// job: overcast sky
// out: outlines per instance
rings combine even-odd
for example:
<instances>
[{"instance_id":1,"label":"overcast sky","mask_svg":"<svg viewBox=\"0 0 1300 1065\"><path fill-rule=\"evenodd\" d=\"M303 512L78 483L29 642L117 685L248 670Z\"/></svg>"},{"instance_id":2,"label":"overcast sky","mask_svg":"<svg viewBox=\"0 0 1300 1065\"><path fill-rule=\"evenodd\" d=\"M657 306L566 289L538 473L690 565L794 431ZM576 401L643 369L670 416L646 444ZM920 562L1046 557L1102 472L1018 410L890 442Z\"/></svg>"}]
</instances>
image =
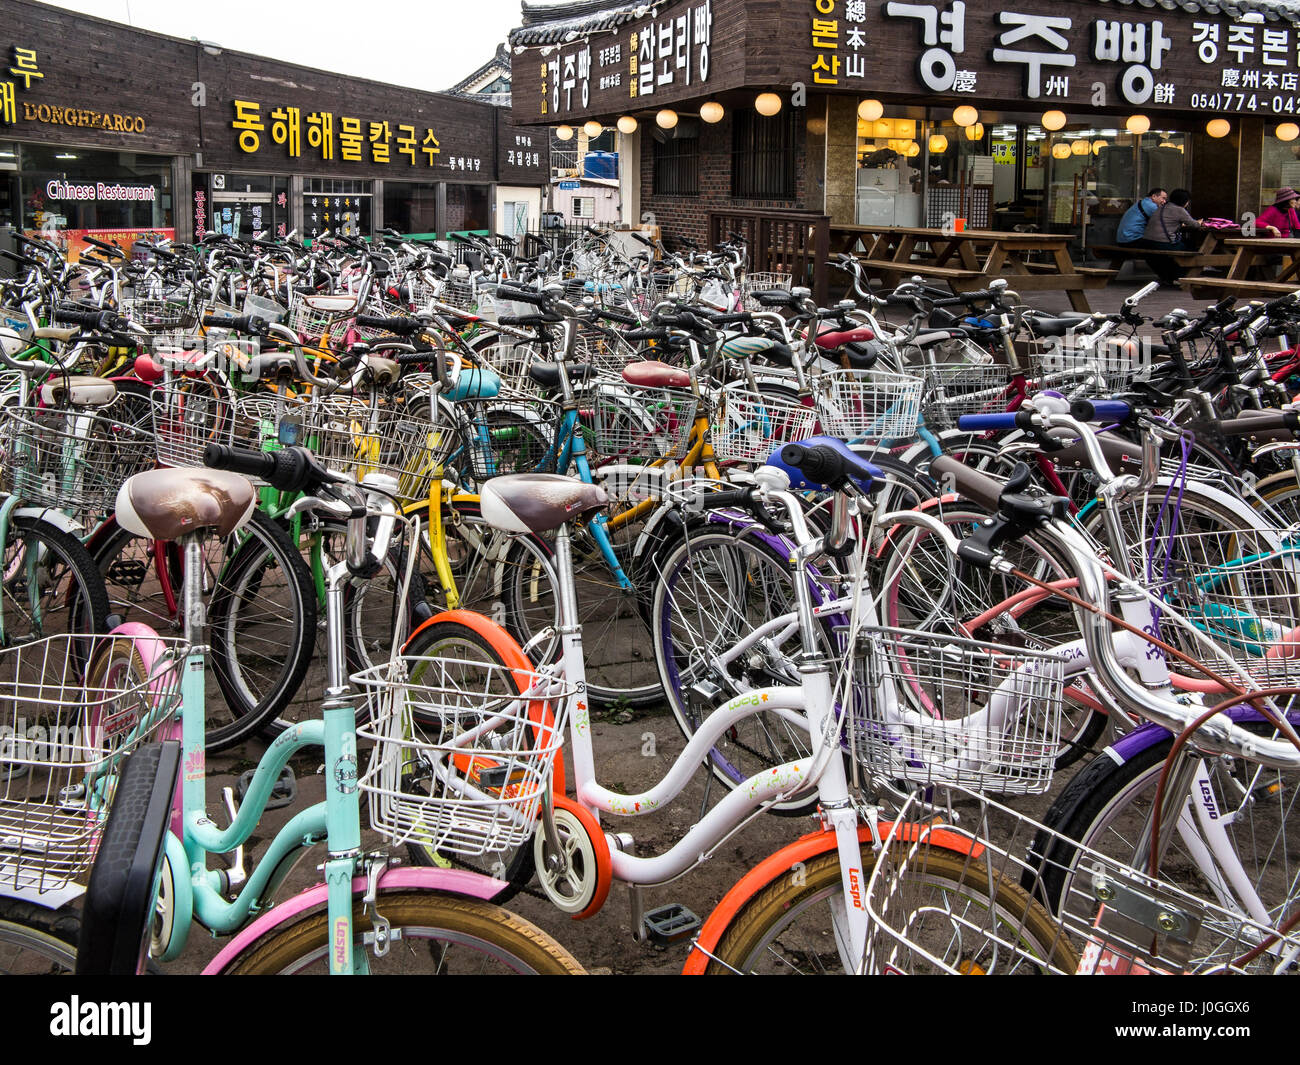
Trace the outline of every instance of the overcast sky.
<instances>
[{"instance_id":1,"label":"overcast sky","mask_svg":"<svg viewBox=\"0 0 1300 1065\"><path fill-rule=\"evenodd\" d=\"M185 39L196 37L235 50L428 91L443 91L484 64L519 20L521 0L350 0L220 0L211 4L191 4L172 0L44 0L55 6Z\"/></svg>"}]
</instances>

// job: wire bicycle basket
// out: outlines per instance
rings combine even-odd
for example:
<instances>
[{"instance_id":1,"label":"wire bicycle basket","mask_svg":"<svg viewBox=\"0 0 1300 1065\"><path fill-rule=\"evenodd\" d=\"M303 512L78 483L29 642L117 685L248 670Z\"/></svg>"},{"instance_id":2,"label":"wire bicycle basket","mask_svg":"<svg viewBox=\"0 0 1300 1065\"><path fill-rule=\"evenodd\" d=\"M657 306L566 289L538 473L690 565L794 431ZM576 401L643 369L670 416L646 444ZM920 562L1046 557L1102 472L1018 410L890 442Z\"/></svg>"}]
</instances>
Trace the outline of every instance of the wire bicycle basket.
<instances>
[{"instance_id":1,"label":"wire bicycle basket","mask_svg":"<svg viewBox=\"0 0 1300 1065\"><path fill-rule=\"evenodd\" d=\"M133 638L63 634L0 650L0 888L6 893L42 893L62 888L89 868L112 796L119 761L174 715L180 699L180 678L188 647L181 640L152 637L141 645Z\"/></svg>"},{"instance_id":2,"label":"wire bicycle basket","mask_svg":"<svg viewBox=\"0 0 1300 1065\"><path fill-rule=\"evenodd\" d=\"M855 646L851 742L858 761L877 777L930 785L954 784L1006 794L1037 794L1049 788L1058 755L1064 679L1064 658L1050 652L1000 646L936 633L890 628L865 628L858 634Z\"/></svg>"},{"instance_id":3,"label":"wire bicycle basket","mask_svg":"<svg viewBox=\"0 0 1300 1065\"><path fill-rule=\"evenodd\" d=\"M110 406L91 411L56 408L12 407L4 411L0 461L0 487L30 504L62 510L84 524L92 524L113 511L118 489L128 476L155 467L154 439L146 427L115 419Z\"/></svg>"},{"instance_id":4,"label":"wire bicycle basket","mask_svg":"<svg viewBox=\"0 0 1300 1065\"><path fill-rule=\"evenodd\" d=\"M533 834L543 793L550 785L551 766L562 745L568 691L556 682L530 672L489 663L451 658L405 656L354 675L352 680L366 695L371 719L358 729L358 736L375 742L370 761L358 784L368 798L371 827L394 843L414 843L439 852L473 856L499 852L522 844ZM547 696L520 696L535 686Z\"/></svg>"},{"instance_id":5,"label":"wire bicycle basket","mask_svg":"<svg viewBox=\"0 0 1300 1065\"><path fill-rule=\"evenodd\" d=\"M817 409L823 433L863 440L908 439L915 433L919 419L924 381L919 377L868 370L833 370L819 376L814 384Z\"/></svg>"},{"instance_id":6,"label":"wire bicycle basket","mask_svg":"<svg viewBox=\"0 0 1300 1065\"><path fill-rule=\"evenodd\" d=\"M783 444L801 441L812 435L818 412L811 402L806 406L799 397L729 388L722 389L711 413L710 434L715 457L720 460L756 463L765 462L775 449Z\"/></svg>"},{"instance_id":7,"label":"wire bicycle basket","mask_svg":"<svg viewBox=\"0 0 1300 1065\"><path fill-rule=\"evenodd\" d=\"M868 973L949 974L997 973L1102 975L1279 973L1292 969L1300 948L1300 934L1284 928L1288 914L1278 914L1274 923L1253 920L1231 906L1191 892L1120 859L1084 845L982 795L956 787L936 802L914 793L887 831L864 893L869 921L865 968Z\"/></svg>"}]
</instances>

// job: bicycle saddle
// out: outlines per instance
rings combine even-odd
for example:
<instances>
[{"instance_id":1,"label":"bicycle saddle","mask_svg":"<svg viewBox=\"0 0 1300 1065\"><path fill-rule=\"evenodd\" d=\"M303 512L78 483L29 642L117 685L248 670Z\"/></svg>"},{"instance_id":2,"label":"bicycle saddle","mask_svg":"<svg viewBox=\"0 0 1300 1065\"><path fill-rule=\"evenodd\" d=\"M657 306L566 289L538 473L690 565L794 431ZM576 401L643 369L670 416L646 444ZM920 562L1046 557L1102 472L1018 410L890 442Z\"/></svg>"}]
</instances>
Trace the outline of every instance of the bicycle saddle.
<instances>
[{"instance_id":1,"label":"bicycle saddle","mask_svg":"<svg viewBox=\"0 0 1300 1065\"><path fill-rule=\"evenodd\" d=\"M252 484L246 477L231 472L200 468L161 468L134 475L125 481L116 497L116 513L118 524L132 534L158 540L174 540L185 534L210 528L223 538L247 523L255 509L256 497Z\"/></svg>"},{"instance_id":2,"label":"bicycle saddle","mask_svg":"<svg viewBox=\"0 0 1300 1065\"><path fill-rule=\"evenodd\" d=\"M690 386L689 372L656 360L629 363L623 370L622 375L625 382L633 386L664 388L686 388Z\"/></svg>"},{"instance_id":3,"label":"bicycle saddle","mask_svg":"<svg viewBox=\"0 0 1300 1065\"><path fill-rule=\"evenodd\" d=\"M542 533L553 530L573 519L602 507L608 502L608 496L602 487L557 474L526 473L498 476L484 483L480 490L480 507L483 518L497 530L512 533Z\"/></svg>"},{"instance_id":4,"label":"bicycle saddle","mask_svg":"<svg viewBox=\"0 0 1300 1065\"><path fill-rule=\"evenodd\" d=\"M559 387L559 371L558 364L536 361L530 364L528 368L529 377L544 388L553 389ZM571 382L584 382L597 375L597 368L591 363L567 363L568 374Z\"/></svg>"},{"instance_id":5,"label":"bicycle saddle","mask_svg":"<svg viewBox=\"0 0 1300 1065\"><path fill-rule=\"evenodd\" d=\"M107 379L90 376L58 376L47 380L40 389L40 396L43 403L48 406L103 407L113 402L117 395L115 382Z\"/></svg>"},{"instance_id":6,"label":"bicycle saddle","mask_svg":"<svg viewBox=\"0 0 1300 1065\"><path fill-rule=\"evenodd\" d=\"M859 327L844 330L823 332L815 338L815 343L819 348L828 349L835 349L847 344L868 342L875 339L874 331L868 327Z\"/></svg>"}]
</instances>

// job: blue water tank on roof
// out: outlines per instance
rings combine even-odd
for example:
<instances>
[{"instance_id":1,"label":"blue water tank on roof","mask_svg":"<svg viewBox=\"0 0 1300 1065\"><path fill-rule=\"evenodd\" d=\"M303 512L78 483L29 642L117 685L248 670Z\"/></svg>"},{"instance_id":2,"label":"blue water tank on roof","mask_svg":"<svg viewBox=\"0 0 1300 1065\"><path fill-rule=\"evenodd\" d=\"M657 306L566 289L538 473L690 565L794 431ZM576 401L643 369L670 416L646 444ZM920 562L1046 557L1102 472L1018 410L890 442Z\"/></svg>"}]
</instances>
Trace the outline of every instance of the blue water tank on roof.
<instances>
[{"instance_id":1,"label":"blue water tank on roof","mask_svg":"<svg viewBox=\"0 0 1300 1065\"><path fill-rule=\"evenodd\" d=\"M590 178L617 179L618 173L618 153L596 151L587 154L584 161L584 176Z\"/></svg>"}]
</instances>

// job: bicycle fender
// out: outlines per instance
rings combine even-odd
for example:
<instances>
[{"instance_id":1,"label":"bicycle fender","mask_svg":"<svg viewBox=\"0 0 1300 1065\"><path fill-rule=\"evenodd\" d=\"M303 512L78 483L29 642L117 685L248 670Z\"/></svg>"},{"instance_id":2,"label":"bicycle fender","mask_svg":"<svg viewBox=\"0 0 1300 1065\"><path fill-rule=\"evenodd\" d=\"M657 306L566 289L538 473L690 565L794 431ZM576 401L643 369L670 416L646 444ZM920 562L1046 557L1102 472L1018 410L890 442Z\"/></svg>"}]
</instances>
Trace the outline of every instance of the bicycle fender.
<instances>
[{"instance_id":1,"label":"bicycle fender","mask_svg":"<svg viewBox=\"0 0 1300 1065\"><path fill-rule=\"evenodd\" d=\"M730 889L707 919L692 944L682 975L703 975L723 934L746 904L777 878L786 875L793 866L837 849L837 840L834 831L815 831L767 857L747 873ZM927 831L928 840L970 857L977 859L984 849L981 845L958 834L917 824L900 828L887 822L879 822L876 828L880 836L892 835L900 841L915 841L923 828ZM872 843L871 829L865 825L858 828L859 842Z\"/></svg>"},{"instance_id":2,"label":"bicycle fender","mask_svg":"<svg viewBox=\"0 0 1300 1065\"><path fill-rule=\"evenodd\" d=\"M13 516L27 516L43 520L48 523L54 525L80 540L84 529L65 513L54 508L31 507L19 506L12 511Z\"/></svg>"},{"instance_id":3,"label":"bicycle fender","mask_svg":"<svg viewBox=\"0 0 1300 1065\"><path fill-rule=\"evenodd\" d=\"M536 673L536 668L507 630L489 618L476 612L460 609L440 612L421 623L411 634L402 650L423 630L440 622L450 622L460 624L471 629L484 638L507 666L531 674ZM552 790L557 796L565 794L566 784L563 760L557 757L553 762L552 779ZM539 701L537 706L545 708L546 704Z\"/></svg>"},{"instance_id":4,"label":"bicycle fender","mask_svg":"<svg viewBox=\"0 0 1300 1065\"><path fill-rule=\"evenodd\" d=\"M473 898L489 902L507 886L504 882L471 871L433 867L398 867L387 869L380 878L378 887L389 890L411 888ZM288 923L306 911L327 902L328 886L321 883L271 908L237 934L203 970L203 975L219 975L227 965L252 943L279 926ZM367 889L367 876L353 877L352 890L354 898L364 896Z\"/></svg>"}]
</instances>

